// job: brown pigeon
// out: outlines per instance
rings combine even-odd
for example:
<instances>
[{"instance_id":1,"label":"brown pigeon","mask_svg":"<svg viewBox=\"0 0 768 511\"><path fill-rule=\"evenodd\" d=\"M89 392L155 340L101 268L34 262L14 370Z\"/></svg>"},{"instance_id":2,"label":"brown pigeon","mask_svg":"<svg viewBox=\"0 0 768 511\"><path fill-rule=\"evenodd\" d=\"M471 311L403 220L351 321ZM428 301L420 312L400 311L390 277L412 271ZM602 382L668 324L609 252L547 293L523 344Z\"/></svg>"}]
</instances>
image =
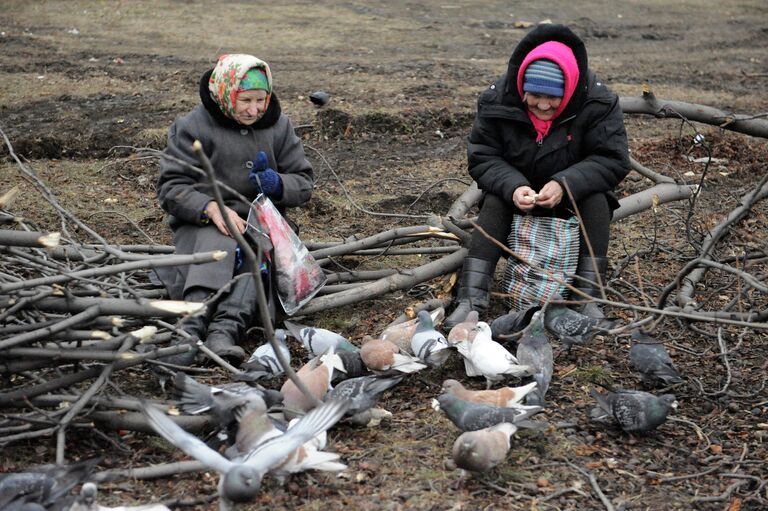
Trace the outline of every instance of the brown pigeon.
<instances>
[{"instance_id":1,"label":"brown pigeon","mask_svg":"<svg viewBox=\"0 0 768 511\"><path fill-rule=\"evenodd\" d=\"M518 387L504 387L492 390L471 390L466 388L459 381L452 379L448 379L443 382L442 388L442 392L451 394L465 401L473 402L498 407L512 407L521 402L524 397L538 385L534 382Z\"/></svg>"},{"instance_id":2,"label":"brown pigeon","mask_svg":"<svg viewBox=\"0 0 768 511\"><path fill-rule=\"evenodd\" d=\"M475 472L484 472L489 470L504 461L511 445L510 438L517 431L518 427L508 422L504 422L493 426L475 431L468 431L461 434L454 443L452 451L453 460L459 468Z\"/></svg>"},{"instance_id":3,"label":"brown pigeon","mask_svg":"<svg viewBox=\"0 0 768 511\"><path fill-rule=\"evenodd\" d=\"M313 396L321 401L330 388L334 369L339 367L341 363L331 346L324 354L314 358L297 371L297 376L305 385ZM305 412L315 407L315 403L302 393L289 378L279 390L284 399L284 407L295 412Z\"/></svg>"},{"instance_id":4,"label":"brown pigeon","mask_svg":"<svg viewBox=\"0 0 768 511\"><path fill-rule=\"evenodd\" d=\"M418 371L427 367L419 359L406 353L402 353L399 347L391 341L379 338L375 339L367 335L363 340L363 344L360 353L361 358L368 369L379 374L384 374L396 372L405 373L410 373Z\"/></svg>"}]
</instances>

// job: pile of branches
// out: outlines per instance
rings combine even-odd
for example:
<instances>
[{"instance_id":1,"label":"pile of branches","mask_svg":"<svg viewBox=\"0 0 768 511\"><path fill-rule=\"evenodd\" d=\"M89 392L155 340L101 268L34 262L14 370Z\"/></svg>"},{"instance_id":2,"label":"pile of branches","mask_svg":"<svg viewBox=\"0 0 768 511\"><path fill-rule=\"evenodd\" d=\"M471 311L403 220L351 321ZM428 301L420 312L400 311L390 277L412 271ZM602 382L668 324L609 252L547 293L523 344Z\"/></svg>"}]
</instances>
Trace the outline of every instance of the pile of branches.
<instances>
[{"instance_id":1,"label":"pile of branches","mask_svg":"<svg viewBox=\"0 0 768 511\"><path fill-rule=\"evenodd\" d=\"M58 464L64 462L67 430L99 424L103 428L151 431L140 413L139 398L128 397L113 383L115 373L169 367L161 358L191 349L187 344L177 345L171 341L182 333L178 327L180 318L199 311L203 304L167 300L165 291L152 276L153 268L169 265L203 264L225 256L220 252L176 256L172 247L159 245L113 245L63 207L27 163L17 157L8 139L2 135L21 173L53 207L60 217L61 232L47 232L12 213L13 189L0 198L0 247L3 263L0 273L0 374L4 388L0 394L0 444L56 435ZM458 270L465 256L475 220L468 215L482 195L474 183L456 200L444 216L433 216L423 224L392 229L366 238L324 243L308 243L308 249L328 274L328 285L299 312L311 314L413 287ZM768 175L743 197L738 206L693 244L698 250L654 301L646 299L642 305L628 303L608 285L600 304L634 310L634 321L623 328L648 325L670 315L690 322L710 322L721 328L729 325L754 331L768 328L765 303L747 298L768 293L763 274L750 274L748 263L768 259L765 250L737 258L717 257L717 248L733 225L747 218L754 204L768 196ZM692 126L682 111L698 112L696 120L764 137L768 135L767 122L754 118L740 118L705 107L659 101L650 93L641 98L621 98L625 112L677 118ZM651 187L621 200L614 222L670 201L695 200L701 187L682 183L653 171L633 160L633 170L654 183ZM729 275L732 289L739 289L725 307L713 308L711 303L698 302L695 290L709 270ZM425 254L427 262L417 267L353 271L343 269L340 258L380 256L407 256ZM208 417L174 417L184 427L191 430L206 428ZM273 342L272 324L263 320L265 338ZM197 171L213 176L204 156ZM248 264L254 264L261 255L247 252ZM695 130L694 144L705 146ZM433 300L421 304L423 308L436 306ZM450 298L439 297L441 306ZM262 319L266 305L261 303Z\"/></svg>"}]
</instances>

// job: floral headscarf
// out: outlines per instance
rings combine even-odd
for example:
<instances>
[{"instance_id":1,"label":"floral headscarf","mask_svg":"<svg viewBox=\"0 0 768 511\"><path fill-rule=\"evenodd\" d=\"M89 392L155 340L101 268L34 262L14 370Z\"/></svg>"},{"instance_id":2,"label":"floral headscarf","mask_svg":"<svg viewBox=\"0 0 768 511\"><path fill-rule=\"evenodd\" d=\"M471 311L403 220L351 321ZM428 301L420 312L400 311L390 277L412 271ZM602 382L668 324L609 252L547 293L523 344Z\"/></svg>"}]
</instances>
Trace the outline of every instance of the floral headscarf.
<instances>
[{"instance_id":1,"label":"floral headscarf","mask_svg":"<svg viewBox=\"0 0 768 511\"><path fill-rule=\"evenodd\" d=\"M267 63L253 56L245 54L225 54L220 57L210 77L208 86L211 97L225 115L231 119L235 119L235 106L237 95L241 82L246 74L250 69L257 68L263 71L266 76L268 84L268 90L267 103L271 95L272 85L272 77L270 69Z\"/></svg>"}]
</instances>

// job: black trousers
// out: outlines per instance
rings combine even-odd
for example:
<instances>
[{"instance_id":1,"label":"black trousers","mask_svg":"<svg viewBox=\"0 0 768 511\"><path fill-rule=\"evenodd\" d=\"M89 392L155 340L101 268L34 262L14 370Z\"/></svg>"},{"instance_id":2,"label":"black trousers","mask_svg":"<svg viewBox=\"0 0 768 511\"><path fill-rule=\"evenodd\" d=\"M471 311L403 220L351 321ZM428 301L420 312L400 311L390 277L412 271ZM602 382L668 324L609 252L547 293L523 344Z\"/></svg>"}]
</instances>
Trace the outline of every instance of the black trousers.
<instances>
[{"instance_id":1,"label":"black trousers","mask_svg":"<svg viewBox=\"0 0 768 511\"><path fill-rule=\"evenodd\" d=\"M584 239L585 232L596 257L606 257L610 235L610 223L613 212L604 193L596 193L586 197L576 203L584 227L580 235L580 256L589 256L589 250ZM513 215L525 215L511 202L505 201L493 194L485 194L478 219L478 224L486 233L506 246L511 227ZM476 229L472 235L468 256L495 262L506 253ZM575 211L568 200L564 198L553 210L535 207L530 214L538 216L553 216L566 219L575 215Z\"/></svg>"}]
</instances>

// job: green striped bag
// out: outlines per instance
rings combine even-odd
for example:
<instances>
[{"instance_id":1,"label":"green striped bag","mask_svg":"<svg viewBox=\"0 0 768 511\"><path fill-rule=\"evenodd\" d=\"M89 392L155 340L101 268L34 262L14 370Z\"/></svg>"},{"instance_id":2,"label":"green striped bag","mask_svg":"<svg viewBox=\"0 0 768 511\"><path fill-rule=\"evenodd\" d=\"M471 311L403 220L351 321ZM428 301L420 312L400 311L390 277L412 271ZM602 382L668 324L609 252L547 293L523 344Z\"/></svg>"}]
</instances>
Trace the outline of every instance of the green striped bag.
<instances>
[{"instance_id":1,"label":"green striped bag","mask_svg":"<svg viewBox=\"0 0 768 511\"><path fill-rule=\"evenodd\" d=\"M568 295L566 286L558 282L557 279L571 283L578 264L579 250L579 222L575 216L568 219L527 215L514 215L511 232L508 238L508 246L516 255L534 265L524 263L513 256L509 256L502 284L503 293L506 293L505 302L511 310L524 311L534 306L543 304L557 294L564 296ZM551 271L551 275L533 267Z\"/></svg>"}]
</instances>

